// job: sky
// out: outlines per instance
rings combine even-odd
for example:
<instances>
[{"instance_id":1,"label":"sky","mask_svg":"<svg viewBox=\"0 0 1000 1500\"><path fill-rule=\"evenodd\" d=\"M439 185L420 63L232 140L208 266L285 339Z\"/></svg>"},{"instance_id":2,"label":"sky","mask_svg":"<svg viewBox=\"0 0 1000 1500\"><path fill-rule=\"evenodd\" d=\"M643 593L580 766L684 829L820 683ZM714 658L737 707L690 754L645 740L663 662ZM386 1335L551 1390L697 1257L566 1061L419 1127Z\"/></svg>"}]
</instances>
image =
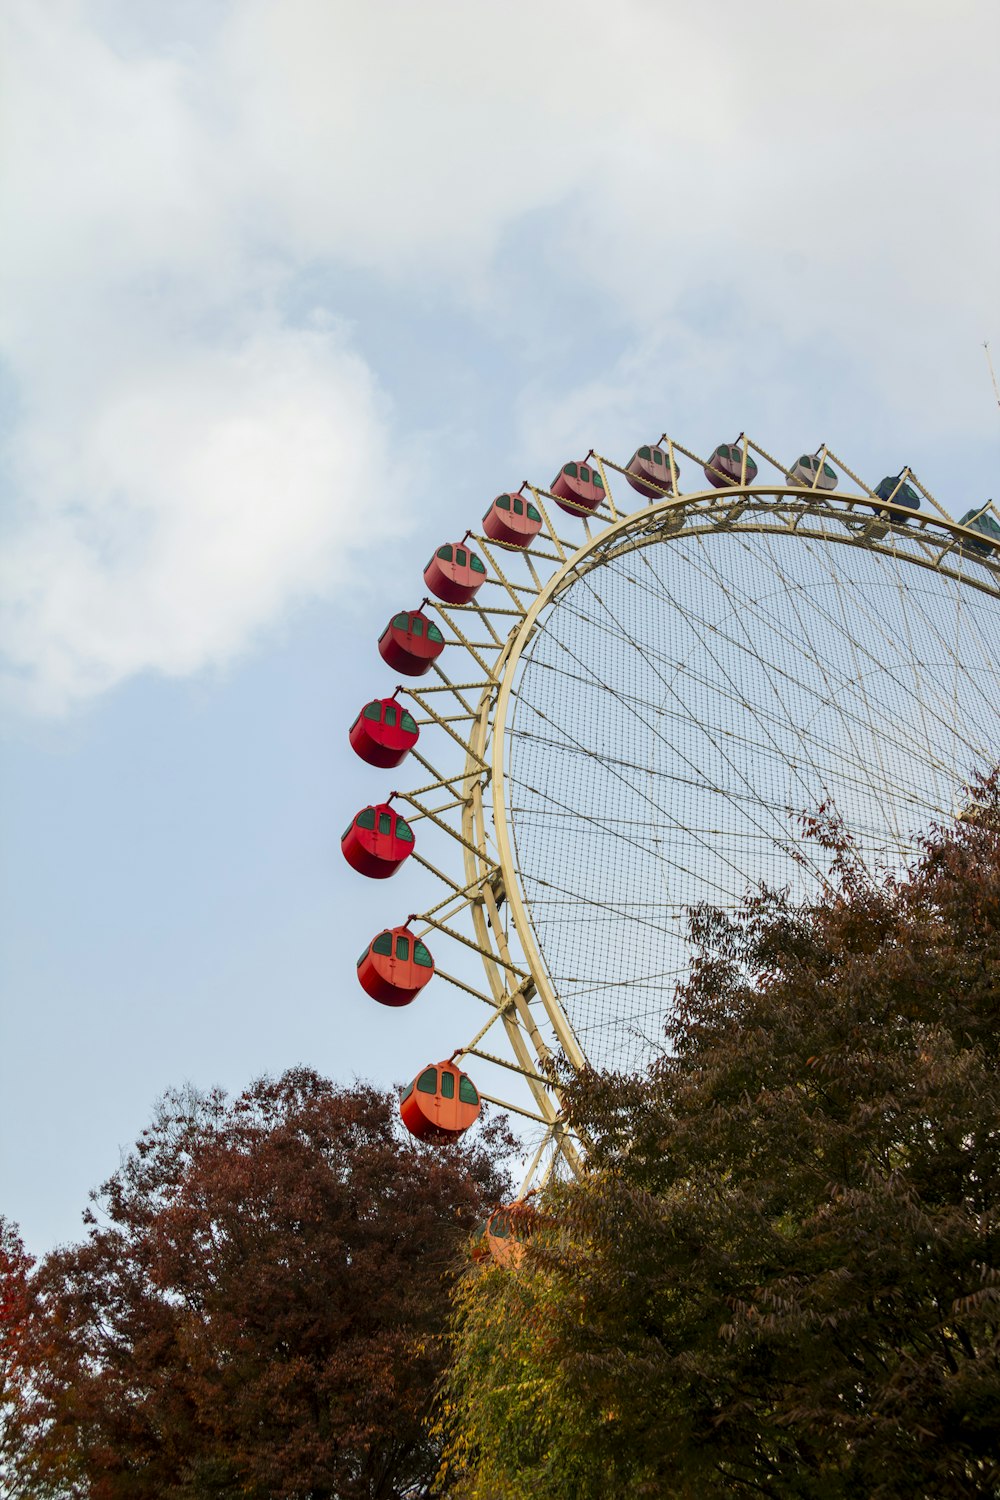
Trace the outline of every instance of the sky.
<instances>
[{"instance_id":1,"label":"sky","mask_svg":"<svg viewBox=\"0 0 1000 1500\"><path fill-rule=\"evenodd\" d=\"M492 496L594 448L622 459L665 429L701 452L745 429L773 453L829 445L872 481L909 463L953 516L996 494L1000 420L982 345L1000 346L999 10L991 0L848 0L841 4L542 0L484 3L312 0L4 0L0 8L0 424L0 808L2 815L0 1205L36 1253L79 1237L88 1191L109 1175L170 1085L240 1089L258 1075L305 1062L340 1081L402 1082L469 1034L461 1002L438 991L399 1013L371 1005L353 979L357 951L387 920L385 890L352 874L336 846L347 820L384 782L350 753L346 730L365 699L391 690L374 644L389 615L421 598L423 558L478 520Z\"/></svg>"}]
</instances>

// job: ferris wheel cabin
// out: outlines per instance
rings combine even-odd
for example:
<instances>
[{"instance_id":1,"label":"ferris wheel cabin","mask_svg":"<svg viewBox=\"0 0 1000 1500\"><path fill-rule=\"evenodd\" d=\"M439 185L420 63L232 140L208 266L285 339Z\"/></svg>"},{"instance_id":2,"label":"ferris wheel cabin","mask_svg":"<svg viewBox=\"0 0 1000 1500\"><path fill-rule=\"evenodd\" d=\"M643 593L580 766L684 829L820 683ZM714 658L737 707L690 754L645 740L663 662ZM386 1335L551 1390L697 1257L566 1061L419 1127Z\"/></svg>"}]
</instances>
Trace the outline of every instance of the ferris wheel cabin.
<instances>
[{"instance_id":1,"label":"ferris wheel cabin","mask_svg":"<svg viewBox=\"0 0 1000 1500\"><path fill-rule=\"evenodd\" d=\"M445 602L458 605L470 602L486 579L486 568L478 556L462 543L453 545L447 544L439 547L429 561L424 571L424 581L429 590Z\"/></svg>"},{"instance_id":2,"label":"ferris wheel cabin","mask_svg":"<svg viewBox=\"0 0 1000 1500\"><path fill-rule=\"evenodd\" d=\"M990 557L1000 546L1000 525L993 516L979 507L969 511L960 519L959 524L977 532L990 540L978 541L962 540L959 544L959 550L967 555Z\"/></svg>"},{"instance_id":3,"label":"ferris wheel cabin","mask_svg":"<svg viewBox=\"0 0 1000 1500\"><path fill-rule=\"evenodd\" d=\"M527 548L540 530L542 519L537 508L518 494L505 494L496 497L483 519L483 532L491 539L514 547Z\"/></svg>"},{"instance_id":4,"label":"ferris wheel cabin","mask_svg":"<svg viewBox=\"0 0 1000 1500\"><path fill-rule=\"evenodd\" d=\"M444 638L439 628L421 610L400 612L394 616L380 638L378 644L379 653L390 667L406 676L420 676L425 674L444 649Z\"/></svg>"},{"instance_id":5,"label":"ferris wheel cabin","mask_svg":"<svg viewBox=\"0 0 1000 1500\"><path fill-rule=\"evenodd\" d=\"M874 492L878 497L886 502L916 510L920 509L920 496L914 487L902 481L901 475L884 477L875 488Z\"/></svg>"},{"instance_id":6,"label":"ferris wheel cabin","mask_svg":"<svg viewBox=\"0 0 1000 1500\"><path fill-rule=\"evenodd\" d=\"M426 1067L403 1092L400 1102L400 1111L403 1122L412 1135L421 1140L454 1140L461 1136L477 1119L481 1110L479 1095L470 1078L449 1061Z\"/></svg>"},{"instance_id":7,"label":"ferris wheel cabin","mask_svg":"<svg viewBox=\"0 0 1000 1500\"><path fill-rule=\"evenodd\" d=\"M645 445L636 450L627 468L626 477L632 488L648 499L653 500L676 494L676 487L679 474L679 469L675 462L671 471L669 454L657 445Z\"/></svg>"},{"instance_id":8,"label":"ferris wheel cabin","mask_svg":"<svg viewBox=\"0 0 1000 1500\"><path fill-rule=\"evenodd\" d=\"M563 511L574 515L593 514L605 498L604 488L599 472L586 461L566 463L552 482L550 491Z\"/></svg>"},{"instance_id":9,"label":"ferris wheel cabin","mask_svg":"<svg viewBox=\"0 0 1000 1500\"><path fill-rule=\"evenodd\" d=\"M838 481L835 470L825 461L821 462L818 455L804 454L799 456L788 472L791 485L828 492L836 489Z\"/></svg>"},{"instance_id":10,"label":"ferris wheel cabin","mask_svg":"<svg viewBox=\"0 0 1000 1500\"><path fill-rule=\"evenodd\" d=\"M537 1221L537 1215L531 1206L522 1199L497 1208L487 1219L484 1228L485 1247L495 1264L506 1268L519 1266L524 1258L525 1243Z\"/></svg>"},{"instance_id":11,"label":"ferris wheel cabin","mask_svg":"<svg viewBox=\"0 0 1000 1500\"><path fill-rule=\"evenodd\" d=\"M399 1007L409 1004L434 975L434 964L430 951L406 926L385 930L376 936L357 961L357 974L361 986L371 998L386 1006Z\"/></svg>"},{"instance_id":12,"label":"ferris wheel cabin","mask_svg":"<svg viewBox=\"0 0 1000 1500\"><path fill-rule=\"evenodd\" d=\"M731 444L720 444L713 452L704 468L705 477L714 488L721 488L740 484L743 473L743 448L738 442ZM756 478L759 466L747 451L744 483L752 484Z\"/></svg>"},{"instance_id":13,"label":"ferris wheel cabin","mask_svg":"<svg viewBox=\"0 0 1000 1500\"><path fill-rule=\"evenodd\" d=\"M350 744L360 758L371 765L383 768L397 767L419 740L419 729L411 714L402 708L395 698L375 699L366 704L351 727L349 735Z\"/></svg>"},{"instance_id":14,"label":"ferris wheel cabin","mask_svg":"<svg viewBox=\"0 0 1000 1500\"><path fill-rule=\"evenodd\" d=\"M357 872L370 878L383 879L392 876L414 850L414 835L408 823L387 803L363 808L355 817L342 837L342 850L347 861Z\"/></svg>"}]
</instances>

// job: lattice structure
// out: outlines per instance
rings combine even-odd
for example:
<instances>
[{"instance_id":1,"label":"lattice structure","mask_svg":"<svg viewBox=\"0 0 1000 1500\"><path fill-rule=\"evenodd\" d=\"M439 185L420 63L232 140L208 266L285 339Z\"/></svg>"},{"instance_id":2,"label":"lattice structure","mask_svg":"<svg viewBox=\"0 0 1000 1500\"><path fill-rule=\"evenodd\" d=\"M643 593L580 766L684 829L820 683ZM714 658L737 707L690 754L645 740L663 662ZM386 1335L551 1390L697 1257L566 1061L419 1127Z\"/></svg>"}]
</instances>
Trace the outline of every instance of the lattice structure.
<instances>
[{"instance_id":1,"label":"lattice structure","mask_svg":"<svg viewBox=\"0 0 1000 1500\"><path fill-rule=\"evenodd\" d=\"M826 447L786 468L745 436L704 460L667 436L626 467L594 454L562 471L594 476L584 502L575 505L559 475L550 488L522 485L518 545L495 539L504 521L466 539L487 569L466 602L425 601L446 642L426 684L401 687L422 737L410 754L427 773L423 784L391 796L418 837L414 857L444 892L408 928L437 949L435 983L451 983L485 1008L453 1056L479 1078L516 1073L519 1085L484 1097L535 1120L537 1146L529 1177L558 1161L579 1172L586 1152L566 1123L550 1061L560 1050L572 1065L634 1069L650 1058L688 961L686 912L701 900L729 907L761 880L806 896L823 886L825 868L802 834L802 818L826 803L837 811L871 868L900 868L931 821L960 811L964 783L1000 759L1000 530L988 508L955 524L908 469L870 489ZM440 963L447 939L479 953L486 976L482 985ZM706 486L684 494L669 481L685 459Z\"/></svg>"}]
</instances>

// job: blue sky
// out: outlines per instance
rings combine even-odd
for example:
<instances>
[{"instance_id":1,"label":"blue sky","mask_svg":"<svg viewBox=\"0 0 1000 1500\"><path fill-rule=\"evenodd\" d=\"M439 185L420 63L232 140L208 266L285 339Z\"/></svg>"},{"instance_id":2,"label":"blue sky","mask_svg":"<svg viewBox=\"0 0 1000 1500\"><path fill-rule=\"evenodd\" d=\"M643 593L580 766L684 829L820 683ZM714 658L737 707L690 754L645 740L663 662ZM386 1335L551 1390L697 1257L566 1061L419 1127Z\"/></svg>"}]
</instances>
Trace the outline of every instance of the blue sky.
<instances>
[{"instance_id":1,"label":"blue sky","mask_svg":"<svg viewBox=\"0 0 1000 1500\"><path fill-rule=\"evenodd\" d=\"M622 459L665 427L703 450L745 428L778 454L829 443L874 480L908 462L955 516L995 492L1000 422L980 344L998 341L998 13L991 3L703 4L342 4L327 0L157 5L12 1L5 7L0 349L3 641L2 1205L36 1251L76 1236L88 1189L112 1171L168 1085L239 1086L301 1060L340 1079L404 1080L469 1033L454 999L437 991L399 1014L371 1005L352 977L360 944L388 920L386 890L351 875L336 846L350 814L385 785L347 749L346 729L363 700L391 687L374 647L388 615L420 597L424 556L480 517L491 496L595 446ZM393 888L391 918L419 903Z\"/></svg>"}]
</instances>

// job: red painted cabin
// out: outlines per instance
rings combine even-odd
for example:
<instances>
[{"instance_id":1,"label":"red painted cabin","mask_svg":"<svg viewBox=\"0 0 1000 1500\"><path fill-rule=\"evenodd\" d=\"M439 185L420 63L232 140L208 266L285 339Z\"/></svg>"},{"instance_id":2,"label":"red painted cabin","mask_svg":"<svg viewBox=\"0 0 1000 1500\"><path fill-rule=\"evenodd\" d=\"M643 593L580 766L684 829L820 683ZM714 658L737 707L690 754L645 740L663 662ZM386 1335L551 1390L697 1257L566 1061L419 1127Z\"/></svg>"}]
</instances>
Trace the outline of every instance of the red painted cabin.
<instances>
[{"instance_id":1,"label":"red painted cabin","mask_svg":"<svg viewBox=\"0 0 1000 1500\"><path fill-rule=\"evenodd\" d=\"M446 603L463 604L471 601L486 578L486 568L477 555L463 543L447 544L438 548L429 561L424 571L424 581L429 590Z\"/></svg>"},{"instance_id":2,"label":"red painted cabin","mask_svg":"<svg viewBox=\"0 0 1000 1500\"><path fill-rule=\"evenodd\" d=\"M537 508L518 494L501 494L492 503L483 520L483 532L493 540L526 549L542 527L542 518Z\"/></svg>"},{"instance_id":3,"label":"red painted cabin","mask_svg":"<svg viewBox=\"0 0 1000 1500\"><path fill-rule=\"evenodd\" d=\"M409 1004L434 975L434 963L429 950L406 926L384 930L371 942L357 962L358 979L366 993L381 1004L397 1007Z\"/></svg>"},{"instance_id":4,"label":"red painted cabin","mask_svg":"<svg viewBox=\"0 0 1000 1500\"><path fill-rule=\"evenodd\" d=\"M406 1128L417 1138L423 1140L455 1140L476 1121L481 1109L478 1093L472 1081L452 1063L444 1061L425 1068L403 1092L400 1103L401 1117Z\"/></svg>"},{"instance_id":5,"label":"red painted cabin","mask_svg":"<svg viewBox=\"0 0 1000 1500\"><path fill-rule=\"evenodd\" d=\"M378 644L380 655L391 668L407 676L420 676L425 674L444 649L444 638L440 630L425 614L418 610L397 613L392 619L380 638Z\"/></svg>"},{"instance_id":6,"label":"red painted cabin","mask_svg":"<svg viewBox=\"0 0 1000 1500\"><path fill-rule=\"evenodd\" d=\"M719 488L740 484L743 460L743 448L738 442L731 444L720 444L712 453L704 469L705 477L712 486ZM758 472L758 465L748 451L746 457L745 484L753 484Z\"/></svg>"},{"instance_id":7,"label":"red painted cabin","mask_svg":"<svg viewBox=\"0 0 1000 1500\"><path fill-rule=\"evenodd\" d=\"M415 843L412 830L403 818L387 803L364 808L358 813L342 837L342 851L349 864L358 872L370 878L381 879L391 877L413 851Z\"/></svg>"},{"instance_id":8,"label":"red painted cabin","mask_svg":"<svg viewBox=\"0 0 1000 1500\"><path fill-rule=\"evenodd\" d=\"M664 449L654 445L644 445L635 452L627 468L626 478L632 487L646 498L653 500L676 494L676 487L680 469L675 462L671 475L669 455Z\"/></svg>"},{"instance_id":9,"label":"red painted cabin","mask_svg":"<svg viewBox=\"0 0 1000 1500\"><path fill-rule=\"evenodd\" d=\"M550 490L561 509L573 515L590 514L596 511L605 497L605 490L598 471L586 461L566 463L552 482Z\"/></svg>"},{"instance_id":10,"label":"red painted cabin","mask_svg":"<svg viewBox=\"0 0 1000 1500\"><path fill-rule=\"evenodd\" d=\"M419 730L413 717L393 698L371 700L366 704L351 727L349 737L351 746L359 757L371 765L383 768L397 767L416 744L419 737Z\"/></svg>"}]
</instances>

